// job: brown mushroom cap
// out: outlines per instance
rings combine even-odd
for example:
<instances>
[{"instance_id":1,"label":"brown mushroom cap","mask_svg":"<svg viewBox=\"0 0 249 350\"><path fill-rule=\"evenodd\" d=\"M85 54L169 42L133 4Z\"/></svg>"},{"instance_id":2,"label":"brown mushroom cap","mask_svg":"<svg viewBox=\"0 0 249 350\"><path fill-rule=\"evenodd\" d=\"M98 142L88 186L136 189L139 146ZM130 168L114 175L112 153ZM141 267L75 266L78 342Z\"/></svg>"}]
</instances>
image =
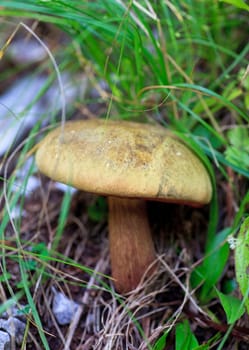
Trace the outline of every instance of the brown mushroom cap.
<instances>
[{"instance_id":1,"label":"brown mushroom cap","mask_svg":"<svg viewBox=\"0 0 249 350\"><path fill-rule=\"evenodd\" d=\"M55 180L68 184L85 191L106 195L135 198L142 198L194 205L198 206L209 202L212 195L212 189L210 179L207 171L202 163L194 153L180 141L166 131L163 127L124 121L93 119L66 123L64 129L60 127L49 133L41 143L36 155L37 166L43 173Z\"/></svg>"}]
</instances>

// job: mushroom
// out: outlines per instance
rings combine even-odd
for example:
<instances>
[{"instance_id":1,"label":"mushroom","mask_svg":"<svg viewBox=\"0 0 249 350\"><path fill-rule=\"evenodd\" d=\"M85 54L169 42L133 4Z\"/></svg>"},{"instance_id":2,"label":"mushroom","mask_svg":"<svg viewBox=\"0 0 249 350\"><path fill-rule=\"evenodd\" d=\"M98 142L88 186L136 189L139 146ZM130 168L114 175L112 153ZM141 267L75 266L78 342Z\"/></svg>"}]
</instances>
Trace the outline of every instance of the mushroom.
<instances>
[{"instance_id":1,"label":"mushroom","mask_svg":"<svg viewBox=\"0 0 249 350\"><path fill-rule=\"evenodd\" d=\"M91 120L71 121L49 133L40 143L36 156L37 166L44 174L57 181L68 184L85 191L107 196L109 208L109 232L111 267L116 290L123 294L135 289L147 270L150 275L154 270L152 264L156 256L146 211L146 200L153 200L199 206L206 204L211 200L212 188L208 172L197 156L179 140L163 127L127 121L92 119Z\"/></svg>"}]
</instances>

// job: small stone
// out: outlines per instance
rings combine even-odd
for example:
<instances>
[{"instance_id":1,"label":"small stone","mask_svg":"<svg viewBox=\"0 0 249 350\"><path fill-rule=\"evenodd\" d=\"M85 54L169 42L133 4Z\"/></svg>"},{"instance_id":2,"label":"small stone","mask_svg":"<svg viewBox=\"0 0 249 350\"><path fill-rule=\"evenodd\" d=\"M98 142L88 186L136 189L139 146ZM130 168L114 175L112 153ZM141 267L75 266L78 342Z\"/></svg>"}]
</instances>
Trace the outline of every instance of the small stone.
<instances>
[{"instance_id":1,"label":"small stone","mask_svg":"<svg viewBox=\"0 0 249 350\"><path fill-rule=\"evenodd\" d=\"M47 57L47 53L44 47L37 42L38 41L34 39L24 40L19 40L21 39L13 41L8 50L8 53L11 58L15 63L20 64L30 64L42 61L44 59Z\"/></svg>"},{"instance_id":2,"label":"small stone","mask_svg":"<svg viewBox=\"0 0 249 350\"><path fill-rule=\"evenodd\" d=\"M25 323L14 317L10 317L8 320L9 326L10 331L11 329L10 335L15 338L15 340L16 344L21 345L22 343L25 331L26 325Z\"/></svg>"},{"instance_id":3,"label":"small stone","mask_svg":"<svg viewBox=\"0 0 249 350\"><path fill-rule=\"evenodd\" d=\"M9 309L5 311L0 315L1 317L2 318L7 320L10 316L17 318L25 323L26 323L26 313L27 306L19 304L18 306L14 305L9 308Z\"/></svg>"},{"instance_id":4,"label":"small stone","mask_svg":"<svg viewBox=\"0 0 249 350\"><path fill-rule=\"evenodd\" d=\"M52 310L57 321L59 325L64 325L68 324L72 321L73 317L79 306L79 304L68 298L62 293L54 290L54 296Z\"/></svg>"},{"instance_id":5,"label":"small stone","mask_svg":"<svg viewBox=\"0 0 249 350\"><path fill-rule=\"evenodd\" d=\"M6 332L2 330L0 330L0 350L11 350L11 342L10 335Z\"/></svg>"},{"instance_id":6,"label":"small stone","mask_svg":"<svg viewBox=\"0 0 249 350\"><path fill-rule=\"evenodd\" d=\"M7 332L10 337L14 339L17 345L21 345L22 343L25 330L26 326L25 323L14 317L9 317L8 320L2 319L0 319L0 329L3 331Z\"/></svg>"}]
</instances>

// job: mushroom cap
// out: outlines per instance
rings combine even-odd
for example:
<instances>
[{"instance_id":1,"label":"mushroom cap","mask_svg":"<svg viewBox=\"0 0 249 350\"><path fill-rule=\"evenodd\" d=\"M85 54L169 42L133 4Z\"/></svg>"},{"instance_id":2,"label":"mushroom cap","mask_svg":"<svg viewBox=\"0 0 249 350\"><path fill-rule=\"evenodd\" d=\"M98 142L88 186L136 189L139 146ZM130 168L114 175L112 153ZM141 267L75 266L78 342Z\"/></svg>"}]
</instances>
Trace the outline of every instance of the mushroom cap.
<instances>
[{"instance_id":1,"label":"mushroom cap","mask_svg":"<svg viewBox=\"0 0 249 350\"><path fill-rule=\"evenodd\" d=\"M68 184L84 191L106 195L135 198L143 198L168 202L182 203L197 206L208 203L212 195L212 187L208 172L198 157L184 144L163 127L126 121L93 119L87 120L67 122L63 127L59 127L48 134L40 144L36 156L37 166L44 174L57 181Z\"/></svg>"}]
</instances>

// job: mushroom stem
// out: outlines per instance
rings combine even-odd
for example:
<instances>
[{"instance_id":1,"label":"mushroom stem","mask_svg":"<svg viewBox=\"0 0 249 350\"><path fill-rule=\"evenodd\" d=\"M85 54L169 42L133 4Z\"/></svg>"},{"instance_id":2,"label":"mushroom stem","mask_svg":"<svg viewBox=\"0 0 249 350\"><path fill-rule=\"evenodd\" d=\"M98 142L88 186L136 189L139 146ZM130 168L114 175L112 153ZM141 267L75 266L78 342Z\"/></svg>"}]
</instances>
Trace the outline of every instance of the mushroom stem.
<instances>
[{"instance_id":1,"label":"mushroom stem","mask_svg":"<svg viewBox=\"0 0 249 350\"><path fill-rule=\"evenodd\" d=\"M109 228L110 250L112 273L116 290L121 293L124 294L136 288L145 272L156 258L155 250L147 216L146 204L144 200L136 199L131 199L115 197L108 197L109 203ZM150 268L147 274L152 274L155 268Z\"/></svg>"}]
</instances>

